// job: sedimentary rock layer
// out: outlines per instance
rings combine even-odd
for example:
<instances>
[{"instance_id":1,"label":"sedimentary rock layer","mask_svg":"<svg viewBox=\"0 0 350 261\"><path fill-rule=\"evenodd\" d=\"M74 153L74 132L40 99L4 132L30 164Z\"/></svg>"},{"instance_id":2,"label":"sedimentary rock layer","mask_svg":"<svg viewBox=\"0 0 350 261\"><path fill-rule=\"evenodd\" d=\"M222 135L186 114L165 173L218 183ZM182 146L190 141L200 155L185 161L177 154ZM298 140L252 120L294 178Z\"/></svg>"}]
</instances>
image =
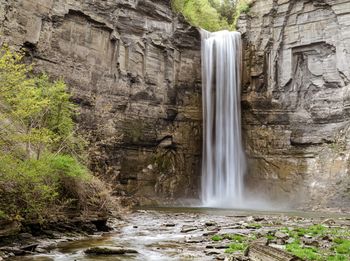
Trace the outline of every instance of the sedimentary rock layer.
<instances>
[{"instance_id":1,"label":"sedimentary rock layer","mask_svg":"<svg viewBox=\"0 0 350 261\"><path fill-rule=\"evenodd\" d=\"M245 47L243 101L244 114L243 119L246 149L249 157L249 172L248 181L254 190L258 188L271 194L276 198L284 198L294 202L309 202L310 207L350 207L350 183L349 172L350 142L349 138L350 102L350 1L342 0L297 1L279 0L256 0L248 15L243 16L239 23L240 30L244 33Z\"/></svg>"},{"instance_id":2,"label":"sedimentary rock layer","mask_svg":"<svg viewBox=\"0 0 350 261\"><path fill-rule=\"evenodd\" d=\"M81 132L90 140L89 153L91 169L98 175L113 183L118 194L126 196L139 195L141 199L156 198L159 194L166 198L194 196L197 190L200 165L201 137L200 51L200 37L198 31L172 13L169 1L139 0L0 0L0 36L1 42L24 49L35 64L35 70L44 71L53 77L63 77L68 84L76 102L80 107L80 114L77 119Z\"/></svg>"}]
</instances>

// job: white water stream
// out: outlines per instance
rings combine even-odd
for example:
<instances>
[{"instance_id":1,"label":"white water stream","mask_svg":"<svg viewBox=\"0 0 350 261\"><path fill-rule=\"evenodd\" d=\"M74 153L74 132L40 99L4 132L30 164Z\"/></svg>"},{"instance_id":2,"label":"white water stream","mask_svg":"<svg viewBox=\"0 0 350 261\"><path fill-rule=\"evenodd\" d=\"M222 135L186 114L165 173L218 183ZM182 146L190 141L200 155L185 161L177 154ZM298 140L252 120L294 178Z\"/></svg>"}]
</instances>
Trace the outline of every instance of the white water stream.
<instances>
[{"instance_id":1,"label":"white water stream","mask_svg":"<svg viewBox=\"0 0 350 261\"><path fill-rule=\"evenodd\" d=\"M241 128L241 106L240 99L242 47L240 33L236 32L223 31L212 33L202 30L202 65L204 129L203 148L202 179L202 199L204 206L211 207L222 207L226 208L239 207L243 206L243 202L245 163L245 158L242 145Z\"/></svg>"}]
</instances>

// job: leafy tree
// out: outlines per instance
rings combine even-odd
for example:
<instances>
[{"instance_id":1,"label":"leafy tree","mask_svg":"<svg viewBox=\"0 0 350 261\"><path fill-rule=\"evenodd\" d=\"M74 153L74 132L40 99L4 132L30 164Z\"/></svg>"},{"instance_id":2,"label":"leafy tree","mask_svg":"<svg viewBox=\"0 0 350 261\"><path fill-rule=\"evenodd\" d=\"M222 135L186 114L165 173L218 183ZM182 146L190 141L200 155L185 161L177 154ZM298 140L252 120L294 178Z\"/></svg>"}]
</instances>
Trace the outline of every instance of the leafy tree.
<instances>
[{"instance_id":1,"label":"leafy tree","mask_svg":"<svg viewBox=\"0 0 350 261\"><path fill-rule=\"evenodd\" d=\"M75 106L69 101L70 97L65 84L62 80L51 82L48 76L44 74L37 76L28 77L31 73L31 67L21 63L23 57L22 54L12 52L7 48L3 48L0 60L0 102L1 106L0 117L8 123L1 130L3 139L6 139L9 144L16 143L25 144L26 152L26 157L29 158L34 154L38 160L45 149L60 151L74 147L79 139L74 133L74 124L72 117L75 111Z\"/></svg>"},{"instance_id":2,"label":"leafy tree","mask_svg":"<svg viewBox=\"0 0 350 261\"><path fill-rule=\"evenodd\" d=\"M50 211L54 213L68 205L73 205L78 208L88 209L92 207L101 208L101 200L106 201L107 194L103 184L92 177L87 168L79 162L81 149L84 145L83 139L75 134L75 127L72 117L76 111L76 107L70 100L70 95L67 90L66 84L61 80L51 81L47 75L33 75L32 66L22 63L23 54L11 51L8 47L3 47L0 51L0 199L0 216L19 219L44 220L50 216Z\"/></svg>"},{"instance_id":3,"label":"leafy tree","mask_svg":"<svg viewBox=\"0 0 350 261\"><path fill-rule=\"evenodd\" d=\"M230 30L235 30L237 19L242 12L248 12L250 6L251 0L172 0L174 10L183 14L188 21L195 26L205 29L209 31Z\"/></svg>"}]
</instances>

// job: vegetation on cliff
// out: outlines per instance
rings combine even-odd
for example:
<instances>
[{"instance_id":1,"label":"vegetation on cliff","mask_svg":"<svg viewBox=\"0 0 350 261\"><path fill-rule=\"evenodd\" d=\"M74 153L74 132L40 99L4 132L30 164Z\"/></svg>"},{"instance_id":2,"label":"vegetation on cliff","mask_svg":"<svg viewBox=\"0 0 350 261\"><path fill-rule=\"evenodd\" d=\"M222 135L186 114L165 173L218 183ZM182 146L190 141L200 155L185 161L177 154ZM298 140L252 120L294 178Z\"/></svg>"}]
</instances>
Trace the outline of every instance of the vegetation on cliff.
<instances>
[{"instance_id":1,"label":"vegetation on cliff","mask_svg":"<svg viewBox=\"0 0 350 261\"><path fill-rule=\"evenodd\" d=\"M44 74L38 76L32 73L32 66L22 63L23 55L4 46L0 52L0 199L0 218L23 220L21 219L43 221L68 209L76 211L100 210L105 211L107 206L108 192L102 182L92 176L84 165L83 149L84 145L84 140L76 134L76 127L73 120L76 109L74 105L70 100L70 95L67 91L67 87L62 80L52 81Z\"/></svg>"},{"instance_id":2,"label":"vegetation on cliff","mask_svg":"<svg viewBox=\"0 0 350 261\"><path fill-rule=\"evenodd\" d=\"M182 13L189 22L195 26L205 29L209 31L230 30L235 30L237 20L241 13L244 13L249 11L251 0L173 0L173 7L175 11Z\"/></svg>"}]
</instances>

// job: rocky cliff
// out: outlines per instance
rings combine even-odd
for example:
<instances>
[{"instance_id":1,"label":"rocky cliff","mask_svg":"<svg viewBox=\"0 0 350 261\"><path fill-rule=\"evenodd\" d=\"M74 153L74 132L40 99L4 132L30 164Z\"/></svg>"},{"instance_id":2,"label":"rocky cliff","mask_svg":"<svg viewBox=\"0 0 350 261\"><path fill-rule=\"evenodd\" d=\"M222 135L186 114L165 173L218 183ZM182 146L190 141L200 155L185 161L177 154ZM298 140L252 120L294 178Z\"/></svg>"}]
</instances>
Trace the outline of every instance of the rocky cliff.
<instances>
[{"instance_id":1,"label":"rocky cliff","mask_svg":"<svg viewBox=\"0 0 350 261\"><path fill-rule=\"evenodd\" d=\"M35 70L48 72L53 77L63 77L70 87L76 103L80 105L80 114L77 119L81 132L90 140L89 155L92 169L96 174L113 183L118 194L125 196L135 196L145 203L160 196L164 198L194 197L198 189L201 149L200 37L198 31L174 15L171 9L169 0L19 0L0 0L0 30L1 42L24 49L28 58L36 64Z\"/></svg>"},{"instance_id":2,"label":"rocky cliff","mask_svg":"<svg viewBox=\"0 0 350 261\"><path fill-rule=\"evenodd\" d=\"M249 171L248 182L253 191L259 190L280 199L286 199L290 202L307 202L309 207L316 209L320 207L350 208L350 175L349 171L350 143L349 127L350 113L350 69L349 65L350 55L350 0L302 0L298 1L286 0L256 0L248 15L244 15L239 22L240 30L244 33L245 49L244 67L243 110L244 138L249 161Z\"/></svg>"},{"instance_id":3,"label":"rocky cliff","mask_svg":"<svg viewBox=\"0 0 350 261\"><path fill-rule=\"evenodd\" d=\"M0 0L0 41L25 50L29 59L34 61L36 70L48 72L53 77L64 77L71 89L76 103L80 105L80 114L77 118L81 132L90 140L89 155L93 172L115 185L115 191L120 195L137 199L144 203L152 203L154 199L183 198L197 196L200 173L201 143L202 131L200 73L200 37L198 31L173 14L170 7L170 1L153 0ZM349 134L350 104L350 2L345 0L256 0L248 15L243 15L238 23L244 39L243 129L249 169L247 183L253 192L261 191L275 199L297 203L306 202L306 207L317 209L321 207L350 208L350 184L349 171L350 145Z\"/></svg>"}]
</instances>

